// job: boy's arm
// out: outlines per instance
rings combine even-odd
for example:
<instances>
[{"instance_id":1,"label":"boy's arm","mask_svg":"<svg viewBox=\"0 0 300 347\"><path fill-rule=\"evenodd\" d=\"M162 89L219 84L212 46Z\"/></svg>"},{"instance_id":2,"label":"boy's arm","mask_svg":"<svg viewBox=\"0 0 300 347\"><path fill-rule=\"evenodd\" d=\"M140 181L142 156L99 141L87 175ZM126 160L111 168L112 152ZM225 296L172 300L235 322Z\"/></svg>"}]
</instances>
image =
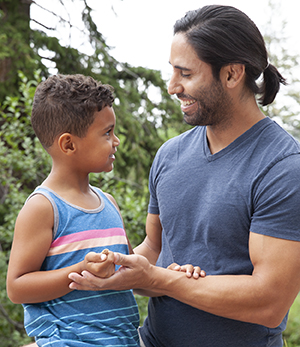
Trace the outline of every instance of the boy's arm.
<instances>
[{"instance_id":1,"label":"boy's arm","mask_svg":"<svg viewBox=\"0 0 300 347\"><path fill-rule=\"evenodd\" d=\"M15 303L34 303L46 301L60 297L70 292L68 274L72 271L80 273L84 269L83 262L78 263L68 267L56 270L46 271L40 271L41 266L48 253L52 240L53 218L53 210L51 204L44 196L37 194L30 198L24 206L17 217L7 276L7 292L11 301Z\"/></svg>"}]
</instances>

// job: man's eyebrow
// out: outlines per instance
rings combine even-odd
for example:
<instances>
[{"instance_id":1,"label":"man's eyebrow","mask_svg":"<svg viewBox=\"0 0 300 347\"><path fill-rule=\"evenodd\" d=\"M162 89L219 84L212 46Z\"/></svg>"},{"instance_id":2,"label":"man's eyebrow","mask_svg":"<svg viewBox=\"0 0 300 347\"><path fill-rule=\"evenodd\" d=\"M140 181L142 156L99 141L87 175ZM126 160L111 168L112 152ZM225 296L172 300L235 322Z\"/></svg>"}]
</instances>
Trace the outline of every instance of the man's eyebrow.
<instances>
[{"instance_id":1,"label":"man's eyebrow","mask_svg":"<svg viewBox=\"0 0 300 347\"><path fill-rule=\"evenodd\" d=\"M175 64L174 68L177 69L184 71L191 71L191 69L183 67L176 65ZM172 65L170 61L169 64L171 64Z\"/></svg>"}]
</instances>

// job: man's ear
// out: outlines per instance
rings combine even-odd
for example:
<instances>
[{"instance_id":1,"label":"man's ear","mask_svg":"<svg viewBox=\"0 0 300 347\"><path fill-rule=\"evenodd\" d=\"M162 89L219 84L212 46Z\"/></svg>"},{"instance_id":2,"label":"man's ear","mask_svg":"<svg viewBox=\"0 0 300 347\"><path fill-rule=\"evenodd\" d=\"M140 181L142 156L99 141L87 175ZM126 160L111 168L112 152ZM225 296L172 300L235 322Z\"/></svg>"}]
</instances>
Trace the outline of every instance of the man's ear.
<instances>
[{"instance_id":1,"label":"man's ear","mask_svg":"<svg viewBox=\"0 0 300 347\"><path fill-rule=\"evenodd\" d=\"M221 77L225 84L229 89L234 88L242 82L245 76L245 65L241 64L230 64L223 67L222 68L220 73Z\"/></svg>"},{"instance_id":2,"label":"man's ear","mask_svg":"<svg viewBox=\"0 0 300 347\"><path fill-rule=\"evenodd\" d=\"M65 154L69 155L73 153L76 149L76 147L73 136L69 133L64 133L59 137L58 141L58 145L60 150Z\"/></svg>"}]
</instances>

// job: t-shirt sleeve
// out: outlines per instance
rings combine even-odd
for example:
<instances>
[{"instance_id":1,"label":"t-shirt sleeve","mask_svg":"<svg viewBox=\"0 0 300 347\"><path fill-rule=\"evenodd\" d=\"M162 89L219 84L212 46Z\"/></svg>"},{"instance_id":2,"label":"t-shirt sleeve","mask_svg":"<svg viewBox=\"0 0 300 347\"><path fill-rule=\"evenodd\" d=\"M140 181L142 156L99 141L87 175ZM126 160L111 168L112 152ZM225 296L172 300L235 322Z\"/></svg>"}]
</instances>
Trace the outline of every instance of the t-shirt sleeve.
<instances>
[{"instance_id":1,"label":"t-shirt sleeve","mask_svg":"<svg viewBox=\"0 0 300 347\"><path fill-rule=\"evenodd\" d=\"M155 214L159 214L159 209L157 197L156 192L156 184L157 170L158 158L158 154L157 154L154 160L150 171L149 178L149 186L150 198L148 208L148 213Z\"/></svg>"},{"instance_id":2,"label":"t-shirt sleeve","mask_svg":"<svg viewBox=\"0 0 300 347\"><path fill-rule=\"evenodd\" d=\"M255 192L253 192L254 197L253 204L253 212L250 229L251 232L284 239L300 241L300 154L294 154L276 163L266 174L259 184Z\"/></svg>"}]
</instances>

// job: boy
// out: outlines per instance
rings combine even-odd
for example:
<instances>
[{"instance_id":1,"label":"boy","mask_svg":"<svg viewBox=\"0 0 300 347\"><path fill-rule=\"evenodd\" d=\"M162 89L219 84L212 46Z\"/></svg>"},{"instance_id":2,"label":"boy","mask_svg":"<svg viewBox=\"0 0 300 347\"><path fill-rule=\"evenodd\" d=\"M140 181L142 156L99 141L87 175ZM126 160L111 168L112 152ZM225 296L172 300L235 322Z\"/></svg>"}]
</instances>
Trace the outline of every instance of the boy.
<instances>
[{"instance_id":1,"label":"boy","mask_svg":"<svg viewBox=\"0 0 300 347\"><path fill-rule=\"evenodd\" d=\"M7 292L12 302L24 304L26 330L29 336L35 336L38 345L64 346L121 345L139 346L139 339L137 329L139 322L138 310L132 291L123 291L87 292L70 290L68 275L72 269L79 273L84 269L88 269L88 260L84 260L85 255L91 251L99 253L107 248L111 251L101 257L105 262L97 264L102 277L109 276L115 271L113 261L113 252L132 253L132 249L126 235L116 202L113 197L89 185L89 172L108 172L113 169L114 155L120 142L114 133L115 123L115 116L112 106L114 100L111 87L97 82L91 78L80 75L68 76L59 75L50 77L39 85L36 91L32 112L32 125L36 134L43 146L52 158L53 165L50 174L28 199L17 219L7 279Z\"/></svg>"},{"instance_id":2,"label":"boy","mask_svg":"<svg viewBox=\"0 0 300 347\"><path fill-rule=\"evenodd\" d=\"M114 155L120 143L114 132L116 118L112 107L114 99L111 86L103 84L83 75L57 75L49 78L38 86L35 94L32 112L32 126L41 143L52 159L52 168L48 177L28 198L17 219L7 278L7 292L12 302L24 304L25 327L29 336L35 336L38 346L120 346L139 346L139 338L137 330L139 319L138 309L132 291L72 291L69 286L68 274L73 271L80 273L85 269L101 277L109 277L115 272L114 252L127 254L133 252L125 231L118 207L113 197L89 185L89 172L108 172L113 169ZM184 266L182 271L193 272L195 277L199 277L199 270Z\"/></svg>"}]
</instances>

